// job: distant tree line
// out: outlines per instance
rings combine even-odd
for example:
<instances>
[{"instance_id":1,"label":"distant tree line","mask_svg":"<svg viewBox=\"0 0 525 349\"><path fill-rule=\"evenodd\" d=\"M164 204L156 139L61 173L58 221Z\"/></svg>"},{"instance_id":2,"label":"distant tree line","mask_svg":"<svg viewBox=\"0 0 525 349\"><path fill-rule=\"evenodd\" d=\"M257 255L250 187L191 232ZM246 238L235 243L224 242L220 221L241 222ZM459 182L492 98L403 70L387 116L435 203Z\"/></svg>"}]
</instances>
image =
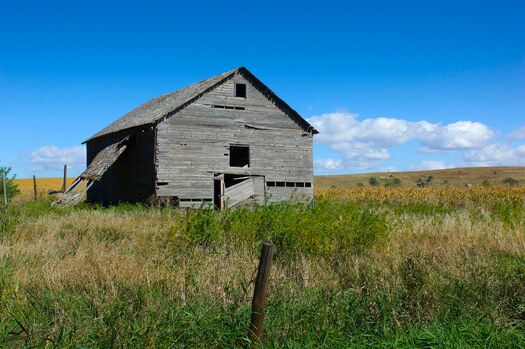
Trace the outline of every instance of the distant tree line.
<instances>
[{"instance_id":1,"label":"distant tree line","mask_svg":"<svg viewBox=\"0 0 525 349\"><path fill-rule=\"evenodd\" d=\"M373 176L368 178L368 184L372 187L384 186L385 187L396 187L401 186L401 180L390 175L391 176L378 178ZM425 178L419 177L416 181L416 187L422 188L433 185L434 181L434 177L431 175ZM516 179L511 177L507 177L500 182L504 185L515 186L520 185L520 181ZM487 187L493 184L486 178L480 185ZM450 185L448 179L444 179L442 184L446 186ZM358 188L364 185L361 183L357 183ZM468 187L472 187L472 184L464 184Z\"/></svg>"}]
</instances>

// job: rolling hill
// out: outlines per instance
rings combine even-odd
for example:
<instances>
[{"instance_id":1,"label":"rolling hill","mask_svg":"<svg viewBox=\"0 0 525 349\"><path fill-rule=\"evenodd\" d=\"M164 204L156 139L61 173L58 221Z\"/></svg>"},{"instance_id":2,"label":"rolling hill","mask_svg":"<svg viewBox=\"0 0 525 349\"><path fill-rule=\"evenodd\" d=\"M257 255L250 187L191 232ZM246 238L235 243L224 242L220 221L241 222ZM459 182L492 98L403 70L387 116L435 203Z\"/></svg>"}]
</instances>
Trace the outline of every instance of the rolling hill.
<instances>
[{"instance_id":1,"label":"rolling hill","mask_svg":"<svg viewBox=\"0 0 525 349\"><path fill-rule=\"evenodd\" d=\"M375 177L381 186L395 178L400 179L400 186L415 186L419 178L425 180L432 175L432 186L466 186L468 183L474 186L481 185L485 182L493 185L502 185L502 181L506 178L510 177L518 180L521 185L525 184L525 166L513 166L511 167L486 167L464 168L457 168L438 170L395 172L367 173L359 174L315 176L315 188L343 188L354 187L360 185L369 186L368 182L371 177Z\"/></svg>"}]
</instances>

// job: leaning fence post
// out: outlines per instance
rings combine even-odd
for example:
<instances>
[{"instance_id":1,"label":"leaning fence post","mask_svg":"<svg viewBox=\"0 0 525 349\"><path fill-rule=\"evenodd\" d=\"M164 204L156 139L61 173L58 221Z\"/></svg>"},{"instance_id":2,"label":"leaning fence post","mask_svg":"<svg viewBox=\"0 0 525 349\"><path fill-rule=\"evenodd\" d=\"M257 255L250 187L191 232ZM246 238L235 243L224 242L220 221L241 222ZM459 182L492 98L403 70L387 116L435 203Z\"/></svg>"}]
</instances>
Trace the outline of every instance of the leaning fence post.
<instances>
[{"instance_id":1,"label":"leaning fence post","mask_svg":"<svg viewBox=\"0 0 525 349\"><path fill-rule=\"evenodd\" d=\"M255 283L254 293L252 301L252 309L249 333L249 338L252 342L254 346L261 340L263 332L262 330L264 319L264 307L268 291L268 286L274 251L274 245L269 243L264 243L262 249L258 270Z\"/></svg>"},{"instance_id":2,"label":"leaning fence post","mask_svg":"<svg viewBox=\"0 0 525 349\"><path fill-rule=\"evenodd\" d=\"M37 176L33 175L33 183L34 195L34 199L37 200L37 188L36 177Z\"/></svg>"},{"instance_id":3,"label":"leaning fence post","mask_svg":"<svg viewBox=\"0 0 525 349\"><path fill-rule=\"evenodd\" d=\"M63 176L63 181L62 192L64 193L66 190L67 172L67 164L64 165Z\"/></svg>"},{"instance_id":4,"label":"leaning fence post","mask_svg":"<svg viewBox=\"0 0 525 349\"><path fill-rule=\"evenodd\" d=\"M8 209L7 208L8 202L7 191L6 174L4 173L2 173L3 187L3 194L4 208Z\"/></svg>"}]
</instances>

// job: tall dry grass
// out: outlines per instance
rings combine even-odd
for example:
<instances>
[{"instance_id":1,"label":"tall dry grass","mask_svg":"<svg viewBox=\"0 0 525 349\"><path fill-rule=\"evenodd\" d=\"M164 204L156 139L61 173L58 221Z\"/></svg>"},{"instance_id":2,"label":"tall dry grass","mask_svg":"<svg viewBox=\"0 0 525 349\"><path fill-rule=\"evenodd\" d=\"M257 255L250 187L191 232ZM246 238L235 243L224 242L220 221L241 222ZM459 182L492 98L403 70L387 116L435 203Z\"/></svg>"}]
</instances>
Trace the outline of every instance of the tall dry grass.
<instances>
[{"instance_id":1,"label":"tall dry grass","mask_svg":"<svg viewBox=\"0 0 525 349\"><path fill-rule=\"evenodd\" d=\"M118 214L110 210L82 210L63 215L49 214L30 221L21 222L11 234L0 243L0 258L12 260L13 279L19 286L42 285L59 290L67 288L108 289L116 296L114 283L128 283L146 286L153 284L164 284L179 293L190 292L221 295L225 287L241 280L250 281L256 266L258 244L249 245L241 240L231 241L234 237L226 237L212 248L199 245L189 245L183 236L177 236L177 231L185 213L166 214L157 210L151 210ZM378 274L388 275L392 266L399 266L406 256L417 255L432 258L448 269L453 268L459 275L462 271L461 262L467 257L478 257L489 256L495 252L512 255L520 255L525 253L525 237L521 224L512 229L506 228L502 221L494 220L489 216L473 219L468 212L459 212L439 217L412 214L401 217L389 217L390 232L388 240L373 247L364 255L330 256L326 259L321 259L316 256L304 256L290 264L284 261L276 264L272 279L278 285L292 279L311 286L321 285L333 276L329 258L351 257L347 266L356 270L362 262ZM188 289L186 284L187 272L191 272L194 278L199 280L198 287ZM385 282L382 278L371 282L383 287L394 281Z\"/></svg>"},{"instance_id":2,"label":"tall dry grass","mask_svg":"<svg viewBox=\"0 0 525 349\"><path fill-rule=\"evenodd\" d=\"M448 347L479 345L491 339L495 344L519 347L525 339L521 335L525 319L525 200L521 189L432 190L382 189L354 189L345 191L324 191L319 193L316 207L284 205L223 212L147 208L125 205L109 208L83 206L64 210L50 209L45 203L35 202L13 207L1 225L0 264L2 306L5 312L0 321L7 330L0 334L0 340L15 345L40 345L48 338L61 345L215 347L242 346L259 250L262 240L270 240L278 246L271 278L266 346L321 346L340 347L344 345L388 346L396 341L404 345L449 341ZM477 333L472 339L461 331Z\"/></svg>"}]
</instances>

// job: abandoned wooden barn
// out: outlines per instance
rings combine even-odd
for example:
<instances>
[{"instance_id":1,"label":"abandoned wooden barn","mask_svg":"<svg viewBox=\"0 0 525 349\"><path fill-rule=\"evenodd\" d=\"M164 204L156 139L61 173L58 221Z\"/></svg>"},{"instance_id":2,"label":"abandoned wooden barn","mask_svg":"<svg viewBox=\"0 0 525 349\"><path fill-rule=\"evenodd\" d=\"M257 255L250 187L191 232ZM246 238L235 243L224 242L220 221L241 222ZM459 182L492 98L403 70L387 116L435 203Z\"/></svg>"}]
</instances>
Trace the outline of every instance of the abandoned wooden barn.
<instances>
[{"instance_id":1,"label":"abandoned wooden barn","mask_svg":"<svg viewBox=\"0 0 525 349\"><path fill-rule=\"evenodd\" d=\"M313 197L313 170L312 149L313 137L317 132L309 123L245 68L241 67L194 84L175 92L157 97L126 114L84 142L87 146L87 168L79 178L89 181L87 196L87 201L107 205L122 202L145 202L149 200L167 200L182 207L194 207L209 203L221 208L243 204L273 202L286 200L305 201Z\"/></svg>"}]
</instances>

